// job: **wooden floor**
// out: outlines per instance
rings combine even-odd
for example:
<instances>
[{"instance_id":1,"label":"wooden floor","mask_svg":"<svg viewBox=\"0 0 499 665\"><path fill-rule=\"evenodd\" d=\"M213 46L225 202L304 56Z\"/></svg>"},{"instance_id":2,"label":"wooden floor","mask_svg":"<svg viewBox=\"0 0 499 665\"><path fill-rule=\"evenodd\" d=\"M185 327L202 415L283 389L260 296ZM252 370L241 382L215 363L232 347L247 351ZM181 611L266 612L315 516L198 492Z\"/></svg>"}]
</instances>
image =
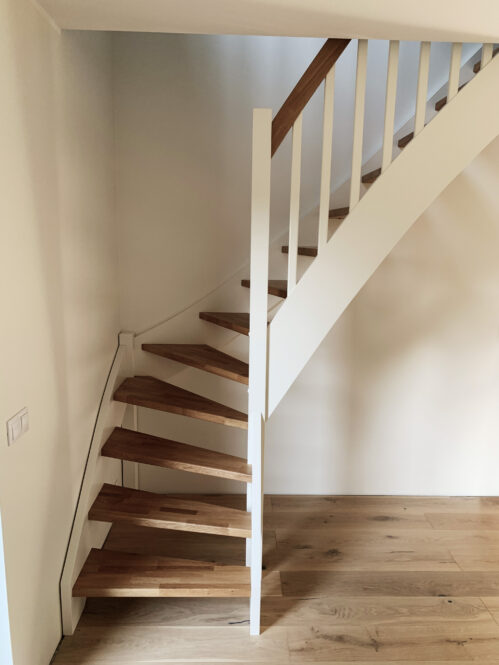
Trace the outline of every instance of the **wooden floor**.
<instances>
[{"instance_id":1,"label":"wooden floor","mask_svg":"<svg viewBox=\"0 0 499 665\"><path fill-rule=\"evenodd\" d=\"M266 496L264 573L263 630L261 637L249 637L247 599L90 599L75 635L64 640L54 661L56 665L188 663L380 663L401 664L480 663L499 665L499 499L466 498L320 497ZM113 526L106 548L239 564L243 561L244 541L231 537L170 531L125 525ZM217 497L216 502L242 509L240 497Z\"/></svg>"}]
</instances>

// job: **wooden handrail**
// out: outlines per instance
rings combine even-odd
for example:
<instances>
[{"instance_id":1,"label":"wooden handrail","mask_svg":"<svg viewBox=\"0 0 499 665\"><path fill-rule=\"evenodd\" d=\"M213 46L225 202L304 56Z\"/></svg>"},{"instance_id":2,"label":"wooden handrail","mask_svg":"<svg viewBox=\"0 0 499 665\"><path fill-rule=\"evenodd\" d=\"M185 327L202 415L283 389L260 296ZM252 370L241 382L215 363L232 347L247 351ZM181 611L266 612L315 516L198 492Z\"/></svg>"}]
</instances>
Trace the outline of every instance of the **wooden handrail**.
<instances>
[{"instance_id":1,"label":"wooden handrail","mask_svg":"<svg viewBox=\"0 0 499 665\"><path fill-rule=\"evenodd\" d=\"M318 53L284 103L272 121L272 133L271 152L273 156L298 117L319 86L338 59L349 43L350 39L337 39L329 38Z\"/></svg>"}]
</instances>

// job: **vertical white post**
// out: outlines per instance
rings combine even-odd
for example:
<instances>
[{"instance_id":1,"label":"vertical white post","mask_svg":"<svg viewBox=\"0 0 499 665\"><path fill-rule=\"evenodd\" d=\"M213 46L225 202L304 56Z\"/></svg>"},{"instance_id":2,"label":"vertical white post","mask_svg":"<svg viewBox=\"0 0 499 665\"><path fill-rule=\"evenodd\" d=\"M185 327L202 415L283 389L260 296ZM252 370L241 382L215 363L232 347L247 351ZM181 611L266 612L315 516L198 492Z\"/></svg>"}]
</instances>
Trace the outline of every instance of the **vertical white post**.
<instances>
[{"instance_id":1,"label":"vertical white post","mask_svg":"<svg viewBox=\"0 0 499 665\"><path fill-rule=\"evenodd\" d=\"M6 581L5 565L3 547L2 529L1 514L0 515L0 662L4 665L13 665L12 657L10 629Z\"/></svg>"},{"instance_id":2,"label":"vertical white post","mask_svg":"<svg viewBox=\"0 0 499 665\"><path fill-rule=\"evenodd\" d=\"M418 135L424 127L425 123L428 84L431 44L431 42L423 41L420 45L420 52L416 103L414 136Z\"/></svg>"},{"instance_id":3,"label":"vertical white post","mask_svg":"<svg viewBox=\"0 0 499 665\"><path fill-rule=\"evenodd\" d=\"M360 199L360 190L362 159L363 135L367 65L367 56L368 42L364 39L358 39L357 65L354 120L352 158L352 171L350 191L350 213Z\"/></svg>"},{"instance_id":4,"label":"vertical white post","mask_svg":"<svg viewBox=\"0 0 499 665\"><path fill-rule=\"evenodd\" d=\"M334 65L325 78L324 99L323 126L322 160L321 171L320 203L319 214L318 239L318 253L324 248L328 239L328 231L330 199L331 166L332 148L333 119L334 101Z\"/></svg>"},{"instance_id":5,"label":"vertical white post","mask_svg":"<svg viewBox=\"0 0 499 665\"><path fill-rule=\"evenodd\" d=\"M292 144L291 181L290 206L290 217L288 247L288 276L287 289L288 297L296 284L298 245L299 217L300 207L301 156L302 142L302 114L300 114L293 125Z\"/></svg>"},{"instance_id":6,"label":"vertical white post","mask_svg":"<svg viewBox=\"0 0 499 665\"><path fill-rule=\"evenodd\" d=\"M483 69L490 62L493 56L493 43L486 43L482 46L481 69Z\"/></svg>"},{"instance_id":7,"label":"vertical white post","mask_svg":"<svg viewBox=\"0 0 499 665\"><path fill-rule=\"evenodd\" d=\"M462 43L453 43L451 50L450 64L448 88L447 98L447 102L450 102L456 95L458 91L461 65Z\"/></svg>"},{"instance_id":8,"label":"vertical white post","mask_svg":"<svg viewBox=\"0 0 499 665\"><path fill-rule=\"evenodd\" d=\"M391 164L393 153L394 122L395 114L397 84L399 55L399 41L390 41L389 46L387 72L386 95L385 106L384 129L384 134L382 160L382 173Z\"/></svg>"},{"instance_id":9,"label":"vertical white post","mask_svg":"<svg viewBox=\"0 0 499 665\"><path fill-rule=\"evenodd\" d=\"M249 365L248 461L252 466L252 478L250 494L251 524L250 564L251 568L250 634L257 635L260 631L261 584L262 574L263 459L265 422L267 410L267 371L268 365L267 302L269 249L271 159L271 130L272 116L271 109L253 109L252 177L251 211L250 312Z\"/></svg>"}]
</instances>

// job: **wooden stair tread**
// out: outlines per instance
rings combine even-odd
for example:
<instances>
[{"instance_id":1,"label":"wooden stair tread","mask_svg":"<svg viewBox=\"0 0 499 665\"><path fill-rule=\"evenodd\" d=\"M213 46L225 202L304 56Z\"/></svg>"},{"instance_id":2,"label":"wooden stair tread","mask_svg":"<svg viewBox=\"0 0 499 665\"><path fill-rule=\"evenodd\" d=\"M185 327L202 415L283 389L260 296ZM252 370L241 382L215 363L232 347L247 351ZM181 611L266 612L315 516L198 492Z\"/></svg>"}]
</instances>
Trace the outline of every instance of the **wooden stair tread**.
<instances>
[{"instance_id":1,"label":"wooden stair tread","mask_svg":"<svg viewBox=\"0 0 499 665\"><path fill-rule=\"evenodd\" d=\"M201 319L215 324L245 335L249 335L250 323L250 317L249 313L235 312L199 312L199 318Z\"/></svg>"},{"instance_id":2,"label":"wooden stair tread","mask_svg":"<svg viewBox=\"0 0 499 665\"><path fill-rule=\"evenodd\" d=\"M377 168L372 171L367 173L362 176L362 183L367 184L372 184L381 174L381 168Z\"/></svg>"},{"instance_id":3,"label":"wooden stair tread","mask_svg":"<svg viewBox=\"0 0 499 665\"><path fill-rule=\"evenodd\" d=\"M101 450L103 456L135 462L236 480L246 482L251 482L251 466L242 458L183 443L178 442L118 427L114 429Z\"/></svg>"},{"instance_id":4,"label":"wooden stair tread","mask_svg":"<svg viewBox=\"0 0 499 665\"><path fill-rule=\"evenodd\" d=\"M329 218L332 219L343 219L348 216L349 212L349 207L347 206L348 207L344 207L333 209L332 208L329 212Z\"/></svg>"},{"instance_id":5,"label":"wooden stair tread","mask_svg":"<svg viewBox=\"0 0 499 665\"><path fill-rule=\"evenodd\" d=\"M287 280L277 280L273 279L268 281L268 294L276 296L283 298L287 298ZM250 288L250 279L244 279L240 282L243 287Z\"/></svg>"},{"instance_id":6,"label":"wooden stair tread","mask_svg":"<svg viewBox=\"0 0 499 665\"><path fill-rule=\"evenodd\" d=\"M89 512L89 519L106 522L120 521L136 525L166 529L246 538L251 537L250 514L244 511L188 499L127 488L108 484L104 484Z\"/></svg>"},{"instance_id":7,"label":"wooden stair tread","mask_svg":"<svg viewBox=\"0 0 499 665\"><path fill-rule=\"evenodd\" d=\"M475 74L479 72L481 68L481 60L477 61L479 62L476 62L473 68L473 71ZM493 51L493 57L495 57L499 51L499 47L496 47Z\"/></svg>"},{"instance_id":8,"label":"wooden stair tread","mask_svg":"<svg viewBox=\"0 0 499 665\"><path fill-rule=\"evenodd\" d=\"M150 376L128 377L119 387L114 394L114 399L121 402L154 409L244 429L247 429L247 415L229 407Z\"/></svg>"},{"instance_id":9,"label":"wooden stair tread","mask_svg":"<svg viewBox=\"0 0 499 665\"><path fill-rule=\"evenodd\" d=\"M397 143L398 147L402 149L408 145L412 140L414 137L414 132L410 132L410 133L406 135L397 141Z\"/></svg>"},{"instance_id":10,"label":"wooden stair tread","mask_svg":"<svg viewBox=\"0 0 499 665\"><path fill-rule=\"evenodd\" d=\"M436 111L440 111L447 103L447 96L445 96L439 100L435 103L435 107L434 107ZM458 88L458 92L463 88L465 87L466 83L462 83Z\"/></svg>"},{"instance_id":11,"label":"wooden stair tread","mask_svg":"<svg viewBox=\"0 0 499 665\"><path fill-rule=\"evenodd\" d=\"M248 364L207 345L201 344L142 344L143 350L217 375L237 381L244 384L248 384L249 368Z\"/></svg>"},{"instance_id":12,"label":"wooden stair tread","mask_svg":"<svg viewBox=\"0 0 499 665\"><path fill-rule=\"evenodd\" d=\"M92 549L73 587L73 597L250 597L250 569L244 566L222 565L206 562L160 556L156 556Z\"/></svg>"},{"instance_id":13,"label":"wooden stair tread","mask_svg":"<svg viewBox=\"0 0 499 665\"><path fill-rule=\"evenodd\" d=\"M318 250L316 246L298 246L298 255L313 257L316 257L318 254ZM282 253L289 254L289 247L286 245L282 247Z\"/></svg>"}]
</instances>

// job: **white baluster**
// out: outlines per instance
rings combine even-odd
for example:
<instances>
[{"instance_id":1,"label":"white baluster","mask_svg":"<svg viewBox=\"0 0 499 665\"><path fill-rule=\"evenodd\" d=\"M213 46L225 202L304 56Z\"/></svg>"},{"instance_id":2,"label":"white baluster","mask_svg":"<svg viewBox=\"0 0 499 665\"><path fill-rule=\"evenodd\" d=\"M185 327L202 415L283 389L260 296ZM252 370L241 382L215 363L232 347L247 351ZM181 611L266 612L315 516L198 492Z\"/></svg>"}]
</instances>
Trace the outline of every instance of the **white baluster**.
<instances>
[{"instance_id":1,"label":"white baluster","mask_svg":"<svg viewBox=\"0 0 499 665\"><path fill-rule=\"evenodd\" d=\"M447 102L450 102L456 95L458 91L461 65L462 43L453 43L452 45L450 63L449 77L447 98Z\"/></svg>"},{"instance_id":2,"label":"white baluster","mask_svg":"<svg viewBox=\"0 0 499 665\"><path fill-rule=\"evenodd\" d=\"M417 91L414 132L414 136L417 136L424 127L425 123L428 85L430 58L431 42L425 41L420 43L420 52Z\"/></svg>"},{"instance_id":3,"label":"white baluster","mask_svg":"<svg viewBox=\"0 0 499 665\"><path fill-rule=\"evenodd\" d=\"M493 43L484 43L482 47L481 68L482 69L490 62L493 56Z\"/></svg>"},{"instance_id":4,"label":"white baluster","mask_svg":"<svg viewBox=\"0 0 499 665\"><path fill-rule=\"evenodd\" d=\"M392 160L393 150L394 123L397 85L399 54L399 41L390 41L388 57L386 93L384 125L384 133L382 163L382 173L389 166Z\"/></svg>"},{"instance_id":5,"label":"white baluster","mask_svg":"<svg viewBox=\"0 0 499 665\"><path fill-rule=\"evenodd\" d=\"M325 80L323 122L323 135L322 154L321 177L319 218L318 235L318 253L326 245L328 238L331 168L332 144L333 120L334 98L334 66L327 75Z\"/></svg>"},{"instance_id":6,"label":"white baluster","mask_svg":"<svg viewBox=\"0 0 499 665\"><path fill-rule=\"evenodd\" d=\"M263 458L265 421L267 409L267 302L269 251L271 158L271 132L272 114L271 109L253 109L252 183L251 205L250 314L249 365L248 461L252 466L252 478L248 502L251 512L251 535L250 554L251 576L250 620L250 634L257 635L260 631L260 617L262 562Z\"/></svg>"},{"instance_id":7,"label":"white baluster","mask_svg":"<svg viewBox=\"0 0 499 665\"><path fill-rule=\"evenodd\" d=\"M364 121L365 98L367 67L367 56L368 44L367 40L359 39L358 41L357 64L355 102L353 139L352 158L352 171L350 191L350 213L358 202L360 197L361 170L362 164L363 131Z\"/></svg>"},{"instance_id":8,"label":"white baluster","mask_svg":"<svg viewBox=\"0 0 499 665\"><path fill-rule=\"evenodd\" d=\"M302 114L300 114L293 125L292 144L291 177L290 212L289 234L288 245L288 276L287 291L289 295L296 284L298 245L300 204L301 159L302 139Z\"/></svg>"}]
</instances>

